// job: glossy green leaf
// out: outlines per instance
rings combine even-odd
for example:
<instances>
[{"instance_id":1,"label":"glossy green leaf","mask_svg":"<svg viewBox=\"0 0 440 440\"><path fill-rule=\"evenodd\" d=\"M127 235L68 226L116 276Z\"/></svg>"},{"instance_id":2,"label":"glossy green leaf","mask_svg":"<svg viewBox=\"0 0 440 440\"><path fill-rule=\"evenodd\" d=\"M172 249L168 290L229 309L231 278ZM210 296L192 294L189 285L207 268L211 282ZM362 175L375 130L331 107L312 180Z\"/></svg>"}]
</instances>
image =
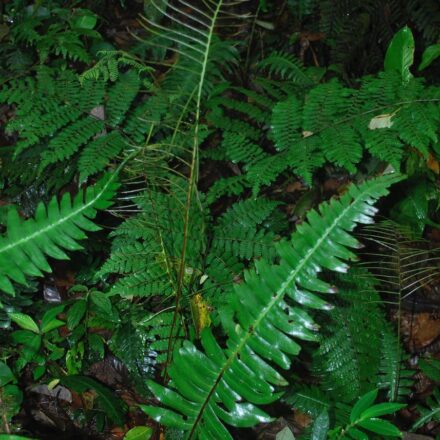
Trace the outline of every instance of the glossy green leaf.
<instances>
[{"instance_id":1,"label":"glossy green leaf","mask_svg":"<svg viewBox=\"0 0 440 440\"><path fill-rule=\"evenodd\" d=\"M374 405L367 409L361 414L360 419L366 419L370 418L384 416L382 415L392 414L398 411L406 406L405 404L389 403L379 403L381 404Z\"/></svg>"},{"instance_id":2,"label":"glossy green leaf","mask_svg":"<svg viewBox=\"0 0 440 440\"><path fill-rule=\"evenodd\" d=\"M414 53L415 47L414 38L411 29L406 26L395 34L390 44L386 53L384 64L385 71L397 71L401 76L403 82L408 82L412 77L410 70L414 60Z\"/></svg>"},{"instance_id":3,"label":"glossy green leaf","mask_svg":"<svg viewBox=\"0 0 440 440\"><path fill-rule=\"evenodd\" d=\"M66 323L60 320L55 317L65 309L65 305L59 305L48 310L44 315L41 321L41 332L46 333L62 326Z\"/></svg>"},{"instance_id":4,"label":"glossy green leaf","mask_svg":"<svg viewBox=\"0 0 440 440\"><path fill-rule=\"evenodd\" d=\"M371 418L373 419L368 419L360 421L357 425L367 430L375 433L381 435L395 437L401 437L402 435L399 429L394 425L388 421L377 418Z\"/></svg>"},{"instance_id":5,"label":"glossy green leaf","mask_svg":"<svg viewBox=\"0 0 440 440\"><path fill-rule=\"evenodd\" d=\"M350 414L350 422L353 423L360 419L363 412L367 409L372 406L377 397L378 393L377 388L367 393L359 398L359 399L353 407Z\"/></svg>"},{"instance_id":6,"label":"glossy green leaf","mask_svg":"<svg viewBox=\"0 0 440 440\"><path fill-rule=\"evenodd\" d=\"M72 27L78 29L85 29L89 30L94 29L95 26L97 22L97 17L95 14L89 13L90 14L85 14L80 16L74 20L73 25Z\"/></svg>"},{"instance_id":7,"label":"glossy green leaf","mask_svg":"<svg viewBox=\"0 0 440 440\"><path fill-rule=\"evenodd\" d=\"M100 309L102 313L106 314L111 315L112 311L112 307L111 302L108 296L105 294L101 292L96 291L92 291L90 295L90 297L93 303Z\"/></svg>"},{"instance_id":8,"label":"glossy green leaf","mask_svg":"<svg viewBox=\"0 0 440 440\"><path fill-rule=\"evenodd\" d=\"M9 313L9 316L12 321L22 328L38 334L40 331L38 326L34 320L28 315L21 313L16 312L14 313Z\"/></svg>"},{"instance_id":9,"label":"glossy green leaf","mask_svg":"<svg viewBox=\"0 0 440 440\"><path fill-rule=\"evenodd\" d=\"M152 428L147 426L136 426L128 431L124 436L124 440L148 440L152 437L153 432Z\"/></svg>"},{"instance_id":10,"label":"glossy green leaf","mask_svg":"<svg viewBox=\"0 0 440 440\"><path fill-rule=\"evenodd\" d=\"M422 56L422 60L418 68L419 72L420 71L430 66L434 60L435 61L440 55L440 44L435 44L426 48Z\"/></svg>"},{"instance_id":11,"label":"glossy green leaf","mask_svg":"<svg viewBox=\"0 0 440 440\"><path fill-rule=\"evenodd\" d=\"M83 299L78 299L80 300L75 301L73 305L69 309L67 313L67 326L69 330L73 330L81 321L85 314L87 307L87 301Z\"/></svg>"},{"instance_id":12,"label":"glossy green leaf","mask_svg":"<svg viewBox=\"0 0 440 440\"><path fill-rule=\"evenodd\" d=\"M22 344L26 347L36 351L40 348L41 340L41 336L32 332L28 330L19 330L12 333L11 336L13 341L18 344Z\"/></svg>"},{"instance_id":13,"label":"glossy green leaf","mask_svg":"<svg viewBox=\"0 0 440 440\"><path fill-rule=\"evenodd\" d=\"M11 370L5 362L0 361L0 387L2 387L6 385L6 384L15 380L15 378Z\"/></svg>"}]
</instances>

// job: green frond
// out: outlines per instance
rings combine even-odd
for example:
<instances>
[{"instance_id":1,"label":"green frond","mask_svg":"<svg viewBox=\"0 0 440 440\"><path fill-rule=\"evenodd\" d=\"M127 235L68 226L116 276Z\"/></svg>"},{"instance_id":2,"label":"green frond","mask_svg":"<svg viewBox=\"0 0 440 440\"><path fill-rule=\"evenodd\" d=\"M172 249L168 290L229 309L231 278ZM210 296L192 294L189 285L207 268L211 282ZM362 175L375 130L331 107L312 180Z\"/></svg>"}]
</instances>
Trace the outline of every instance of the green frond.
<instances>
[{"instance_id":1,"label":"green frond","mask_svg":"<svg viewBox=\"0 0 440 440\"><path fill-rule=\"evenodd\" d=\"M133 100L137 95L139 91L141 83L138 73L130 69L128 72L120 76L118 80L108 91L108 99L106 105L106 121L110 126L114 127L122 123L125 116Z\"/></svg>"},{"instance_id":2,"label":"green frond","mask_svg":"<svg viewBox=\"0 0 440 440\"><path fill-rule=\"evenodd\" d=\"M201 335L201 342L205 352L199 351L190 341L185 341L182 347L174 353L173 361L169 369L170 387L166 388L150 381L148 386L165 407L141 406L145 412L163 425L179 428L186 431L186 439L232 439L223 423L239 427L251 426L271 419L257 405L270 403L281 396L274 388L287 383L271 364L287 370L291 365L290 357L298 354L300 347L292 338L307 340L317 340L315 324L302 307L309 307L329 310L331 306L313 292L328 293L334 291L331 286L317 277L318 272L323 269L345 272L348 266L345 262L355 257L348 247L357 247L358 243L349 233L358 223L371 223L375 210L372 205L380 197L387 193L387 187L399 178L388 175L367 182L359 187L353 185L340 199L321 205L319 211L310 211L306 222L300 225L290 242L281 242L276 248L281 261L276 265L270 265L264 259L256 262L255 269L246 272L244 282L236 284L229 305L229 311L223 314L223 325L228 337L225 348L220 347L209 329L205 329Z\"/></svg>"},{"instance_id":3,"label":"green frond","mask_svg":"<svg viewBox=\"0 0 440 440\"><path fill-rule=\"evenodd\" d=\"M78 165L80 172L80 182L86 181L88 177L102 170L107 166L111 159L115 158L125 147L126 143L119 131L114 131L106 135L101 136L86 145L82 151L79 158Z\"/></svg>"},{"instance_id":4,"label":"green frond","mask_svg":"<svg viewBox=\"0 0 440 440\"><path fill-rule=\"evenodd\" d=\"M231 291L234 281L239 277L243 270L244 266L237 257L223 252L219 255L213 248L206 258L204 274L208 276L200 288L203 293L203 297L209 300L210 304L220 309L227 301L228 297L227 293Z\"/></svg>"},{"instance_id":5,"label":"green frond","mask_svg":"<svg viewBox=\"0 0 440 440\"><path fill-rule=\"evenodd\" d=\"M318 417L320 413L330 407L330 402L327 393L315 386L303 387L288 393L282 400L288 404L294 409L300 410L302 412L310 415L314 418Z\"/></svg>"},{"instance_id":6,"label":"green frond","mask_svg":"<svg viewBox=\"0 0 440 440\"><path fill-rule=\"evenodd\" d=\"M377 379L377 387L387 391L387 397L389 401L402 401L411 394L411 389L414 384L414 371L409 369L406 364L409 357L405 352L393 328L387 322L383 327L380 333L381 341L380 346L381 348L380 353L381 359L378 378Z\"/></svg>"},{"instance_id":7,"label":"green frond","mask_svg":"<svg viewBox=\"0 0 440 440\"><path fill-rule=\"evenodd\" d=\"M207 203L212 204L220 198L224 196L240 195L249 185L249 184L245 175L240 175L238 176L233 176L217 180L210 188L206 196Z\"/></svg>"},{"instance_id":8,"label":"green frond","mask_svg":"<svg viewBox=\"0 0 440 440\"><path fill-rule=\"evenodd\" d=\"M79 119L60 132L53 140L49 142L48 146L41 156L41 161L39 169L40 173L49 165L66 159L70 157L79 150L79 148L87 143L92 137L97 135L102 132L105 126L103 121L90 116L86 116L80 119Z\"/></svg>"},{"instance_id":9,"label":"green frond","mask_svg":"<svg viewBox=\"0 0 440 440\"><path fill-rule=\"evenodd\" d=\"M232 132L223 132L223 140L220 146L220 151L224 152L227 159L235 163L243 162L250 166L254 163L266 157L266 153L258 145L254 143L243 134Z\"/></svg>"},{"instance_id":10,"label":"green frond","mask_svg":"<svg viewBox=\"0 0 440 440\"><path fill-rule=\"evenodd\" d=\"M429 154L429 146L438 143L438 128L440 121L440 105L431 103L415 103L410 106L404 107L396 114L395 121L395 129L397 130L402 141L412 146L422 153L426 159Z\"/></svg>"},{"instance_id":11,"label":"green frond","mask_svg":"<svg viewBox=\"0 0 440 440\"><path fill-rule=\"evenodd\" d=\"M425 405L418 405L417 408L420 414L419 419L412 425L412 430L415 430L419 428L432 421L436 422L440 421L440 390L437 388L435 388L432 395L427 400Z\"/></svg>"},{"instance_id":12,"label":"green frond","mask_svg":"<svg viewBox=\"0 0 440 440\"><path fill-rule=\"evenodd\" d=\"M383 129L370 130L366 130L362 133L364 140L366 149L375 157L383 161L392 165L397 170L399 170L404 151L404 145L399 138L398 133L392 128L381 128Z\"/></svg>"},{"instance_id":13,"label":"green frond","mask_svg":"<svg viewBox=\"0 0 440 440\"><path fill-rule=\"evenodd\" d=\"M433 43L439 40L440 34L439 26L440 22L440 5L434 0L409 0L406 5L407 9L410 14L412 19L419 30L427 41Z\"/></svg>"},{"instance_id":14,"label":"green frond","mask_svg":"<svg viewBox=\"0 0 440 440\"><path fill-rule=\"evenodd\" d=\"M307 70L302 65L300 61L293 55L285 52L275 51L259 63L258 67L261 69L266 69L270 75L276 75L283 79L289 79L299 86L308 87L312 86L316 83L307 75Z\"/></svg>"},{"instance_id":15,"label":"green frond","mask_svg":"<svg viewBox=\"0 0 440 440\"><path fill-rule=\"evenodd\" d=\"M325 324L319 349L313 355L313 370L315 375L321 379L321 387L332 400L348 403L374 387L380 361L380 351L371 349L381 345L380 333L386 321L378 306L379 296L375 291L344 290L340 292L340 297L343 301L329 314L330 321ZM356 283L361 287L363 283Z\"/></svg>"},{"instance_id":16,"label":"green frond","mask_svg":"<svg viewBox=\"0 0 440 440\"><path fill-rule=\"evenodd\" d=\"M175 293L182 248L184 238L181 233L185 222L184 214L186 181L181 178L174 183L182 184L181 189L173 188L174 192L169 194L150 188L133 199L140 213L125 220L111 235L115 238L110 256L99 272L99 276L104 276L111 273L118 274L119 278L112 287L111 295L119 294L124 297L161 295L169 296ZM201 257L206 246L205 237L199 233L204 229L204 217L195 201L191 206L190 212L192 221L188 227L188 253L185 267L187 272L196 273L202 266Z\"/></svg>"},{"instance_id":17,"label":"green frond","mask_svg":"<svg viewBox=\"0 0 440 440\"><path fill-rule=\"evenodd\" d=\"M69 193L65 193L60 202L54 197L46 208L41 202L36 209L35 218L25 220L21 219L16 209L12 208L8 214L6 233L0 239L0 287L5 293L14 294L14 289L11 281L26 285L26 276L41 276L43 271L50 272L50 267L46 256L58 259L69 259L64 250L74 251L82 248L78 241L87 237L84 231L93 231L101 229L91 221L96 215L97 209L105 209L112 204L111 200L118 186L114 181L114 176L107 176L94 186L87 188L85 194L79 193L72 199Z\"/></svg>"},{"instance_id":18,"label":"green frond","mask_svg":"<svg viewBox=\"0 0 440 440\"><path fill-rule=\"evenodd\" d=\"M295 96L291 96L287 100L277 103L274 107L272 113L272 125L271 127L275 145L278 151L282 151L290 148L301 139L301 134L300 130L302 125L302 103Z\"/></svg>"}]
</instances>

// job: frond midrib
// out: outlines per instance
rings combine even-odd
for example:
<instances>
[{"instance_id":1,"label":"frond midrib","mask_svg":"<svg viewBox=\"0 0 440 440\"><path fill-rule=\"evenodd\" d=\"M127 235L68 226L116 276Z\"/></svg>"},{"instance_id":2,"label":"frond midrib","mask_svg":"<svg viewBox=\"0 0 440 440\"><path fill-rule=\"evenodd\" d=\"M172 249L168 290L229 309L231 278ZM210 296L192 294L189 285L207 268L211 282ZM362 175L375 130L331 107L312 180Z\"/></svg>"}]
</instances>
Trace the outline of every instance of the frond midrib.
<instances>
[{"instance_id":1,"label":"frond midrib","mask_svg":"<svg viewBox=\"0 0 440 440\"><path fill-rule=\"evenodd\" d=\"M97 194L88 202L82 205L78 208L73 210L67 215L59 219L55 222L50 224L43 228L41 228L31 234L11 243L8 244L0 248L0 254L7 252L17 247L24 245L29 242L40 236L43 236L53 229L55 229L65 223L69 222L72 218L76 216L82 212L93 206L96 201L101 197L108 187L112 181L114 177L112 176L109 180Z\"/></svg>"},{"instance_id":2,"label":"frond midrib","mask_svg":"<svg viewBox=\"0 0 440 440\"><path fill-rule=\"evenodd\" d=\"M297 276L306 264L319 248L335 228L337 228L340 222L353 208L356 203L362 200L369 191L366 187L363 192L358 193L356 197L341 213L323 233L319 240L317 240L314 246L310 248L298 266L290 272L286 280L282 284L274 296L268 304L261 312L250 327L253 331L247 330L241 342L226 360L205 400L202 404L187 440L192 439L198 425L203 417L203 413L222 378L225 373L238 356L241 351L246 345L256 329L272 309L283 297L287 289L294 281Z\"/></svg>"}]
</instances>

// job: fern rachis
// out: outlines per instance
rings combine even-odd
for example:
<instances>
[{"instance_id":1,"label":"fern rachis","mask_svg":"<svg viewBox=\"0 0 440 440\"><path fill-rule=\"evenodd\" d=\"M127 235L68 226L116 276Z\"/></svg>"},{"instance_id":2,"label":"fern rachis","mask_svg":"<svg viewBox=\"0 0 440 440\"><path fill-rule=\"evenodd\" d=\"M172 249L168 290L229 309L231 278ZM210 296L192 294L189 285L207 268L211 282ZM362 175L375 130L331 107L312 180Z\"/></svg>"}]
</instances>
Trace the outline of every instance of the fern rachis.
<instances>
[{"instance_id":1,"label":"fern rachis","mask_svg":"<svg viewBox=\"0 0 440 440\"><path fill-rule=\"evenodd\" d=\"M148 414L162 423L180 427L188 432L187 439L204 438L231 439L220 419L235 426L250 426L268 418L255 404L268 403L279 398L273 386L284 385L285 381L267 361L271 361L286 370L290 365L290 356L298 353L301 347L290 338L312 340L316 338L312 331L314 324L305 312L290 305L291 301L317 308L329 309L329 304L310 292L331 292L334 288L314 277L321 268L339 271L347 271L347 265L341 261L355 257L346 247L356 247L358 242L346 232L352 230L357 222L369 223L375 210L371 205L377 198L386 193L386 187L396 179L392 175L365 184L358 189L353 186L339 201L333 200L330 204L321 205L320 214L312 210L308 216L308 223L299 226L297 232L292 238L293 248L286 242L278 244L278 252L282 261L277 265L271 266L263 260L256 262L255 271L245 272L245 283L235 286L229 310L225 315L223 325L229 337L225 349L220 348L209 329L202 331L201 340L206 356L187 341L174 355L174 361L169 369L172 391L150 381L150 387L162 403L183 414L183 418L171 410L154 407L142 407ZM197 371L205 380L194 377L192 371ZM218 406L221 401L226 410Z\"/></svg>"}]
</instances>

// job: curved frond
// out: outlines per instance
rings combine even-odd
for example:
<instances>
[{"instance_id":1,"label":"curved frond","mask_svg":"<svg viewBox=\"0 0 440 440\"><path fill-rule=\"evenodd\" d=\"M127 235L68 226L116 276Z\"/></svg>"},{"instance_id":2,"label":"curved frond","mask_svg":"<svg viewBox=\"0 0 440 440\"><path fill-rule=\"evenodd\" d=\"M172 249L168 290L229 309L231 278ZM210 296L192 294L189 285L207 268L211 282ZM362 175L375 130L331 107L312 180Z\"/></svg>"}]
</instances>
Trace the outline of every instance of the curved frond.
<instances>
[{"instance_id":1,"label":"curved frond","mask_svg":"<svg viewBox=\"0 0 440 440\"><path fill-rule=\"evenodd\" d=\"M69 259L64 250L74 251L82 248L78 241L87 237L84 231L95 231L101 228L91 221L96 215L98 209L105 209L112 204L111 200L118 186L114 181L114 176L108 176L94 186L87 189L84 195L80 192L72 199L69 193L64 194L59 203L55 196L46 208L42 202L37 206L35 218L24 220L20 217L16 209L11 209L8 214L6 234L0 237L0 289L10 294L15 293L11 281L27 285L26 276L42 276L42 271L51 272L47 256L58 259Z\"/></svg>"},{"instance_id":2,"label":"curved frond","mask_svg":"<svg viewBox=\"0 0 440 440\"><path fill-rule=\"evenodd\" d=\"M309 211L306 223L301 224L290 242L281 242L276 249L281 261L276 265L270 265L264 259L256 262L255 269L246 272L244 282L236 285L230 300L229 310L223 314L223 325L228 335L225 348L221 348L208 328L201 333L201 342L205 352L199 351L190 341L185 341L182 347L174 353L173 363L169 369L170 384L167 388L150 381L149 386L156 396L166 408L143 406L144 411L156 420L165 425L179 428L187 432L186 439L232 439L224 424L242 427L251 426L271 419L257 406L272 402L281 396L275 389L287 383L272 365L285 369L290 368L290 358L300 352L300 346L292 339L317 340L315 325L303 307L330 309L331 305L315 293L333 293L334 288L316 276L323 269L344 272L348 269L346 262L356 256L348 249L358 247L358 242L349 233L359 223L370 223L376 210L372 205L380 197L387 193L387 187L397 180L396 176L388 175L369 181L358 187L353 185L341 198L321 205L319 211Z\"/></svg>"}]
</instances>

